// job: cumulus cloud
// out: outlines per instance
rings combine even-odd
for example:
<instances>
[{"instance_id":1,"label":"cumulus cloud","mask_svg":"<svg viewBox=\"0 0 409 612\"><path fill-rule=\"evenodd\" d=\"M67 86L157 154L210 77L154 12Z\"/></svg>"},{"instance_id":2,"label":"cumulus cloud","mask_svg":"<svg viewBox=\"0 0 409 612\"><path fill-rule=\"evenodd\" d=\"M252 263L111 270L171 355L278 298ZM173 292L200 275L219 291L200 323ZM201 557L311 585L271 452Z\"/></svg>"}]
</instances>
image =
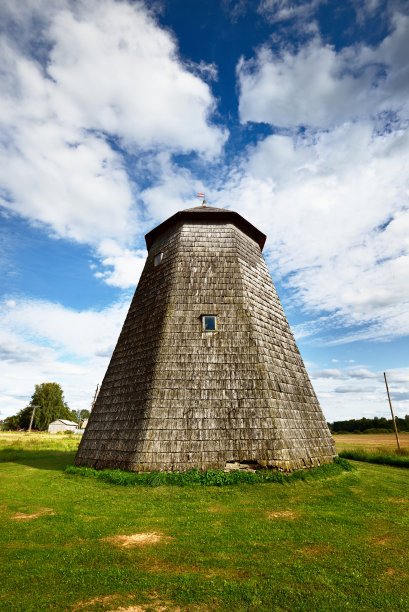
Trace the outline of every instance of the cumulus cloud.
<instances>
[{"instance_id":1,"label":"cumulus cloud","mask_svg":"<svg viewBox=\"0 0 409 612\"><path fill-rule=\"evenodd\" d=\"M359 415L383 417L390 418L390 410L384 381L383 372L373 370L363 365L353 369L349 366L333 370L316 370L312 366L310 375L316 392L327 420L331 421L355 418ZM407 400L409 385L409 368L395 368L387 372L390 391L393 402L394 411L397 416L404 417L407 412Z\"/></svg>"},{"instance_id":2,"label":"cumulus cloud","mask_svg":"<svg viewBox=\"0 0 409 612\"><path fill-rule=\"evenodd\" d=\"M131 287L135 288L138 282L146 260L146 250L138 250L134 251L129 249L123 248L115 242L108 239L103 240L98 249L98 255L101 265L109 269L95 272L95 276L102 279L109 285L126 289Z\"/></svg>"},{"instance_id":3,"label":"cumulus cloud","mask_svg":"<svg viewBox=\"0 0 409 612\"><path fill-rule=\"evenodd\" d=\"M357 385L347 385L340 387L336 387L334 390L335 393L342 393L340 394L349 393L355 393L362 394L366 392L370 392L375 390L375 388L373 387L369 387Z\"/></svg>"},{"instance_id":4,"label":"cumulus cloud","mask_svg":"<svg viewBox=\"0 0 409 612\"><path fill-rule=\"evenodd\" d=\"M78 7L76 13L67 10L56 15L49 33L54 43L48 71L68 100L72 102L82 124L119 136L126 147L149 147L163 145L186 151L196 150L208 155L219 153L225 135L217 128L209 125L208 118L216 106L209 87L202 80L187 70L178 57L176 42L169 32L159 28L142 3L106 2L90 2Z\"/></svg>"},{"instance_id":5,"label":"cumulus cloud","mask_svg":"<svg viewBox=\"0 0 409 612\"><path fill-rule=\"evenodd\" d=\"M1 10L10 29L4 28L0 41L2 61L0 116L0 202L2 206L31 220L46 224L57 235L98 246L101 236L129 244L137 231L140 217L135 206L139 177L130 179L123 154L161 149L176 152L196 152L210 159L219 153L227 134L211 124L210 118L215 108L215 101L209 87L198 73L216 76L216 67L202 64L196 66L194 75L179 58L176 42L171 33L160 28L152 15L142 3L86 0L82 2L51 2L49 8L46 2L22 2L21 15L12 3L6 2ZM11 38L7 32L17 30L20 36Z\"/></svg>"},{"instance_id":6,"label":"cumulus cloud","mask_svg":"<svg viewBox=\"0 0 409 612\"><path fill-rule=\"evenodd\" d=\"M345 374L339 369L326 369L324 370L314 371L312 375L313 379L322 378L340 379L344 379L345 378Z\"/></svg>"},{"instance_id":7,"label":"cumulus cloud","mask_svg":"<svg viewBox=\"0 0 409 612\"><path fill-rule=\"evenodd\" d=\"M66 398L71 408L88 408L97 383L101 382L125 317L128 304L120 302L101 310L76 311L51 302L16 298L13 308L5 302L0 304L0 353L3 359L2 370L3 374L0 384L0 400L4 417L13 413L27 405L35 386L41 382L54 381L60 383L65 391Z\"/></svg>"},{"instance_id":8,"label":"cumulus cloud","mask_svg":"<svg viewBox=\"0 0 409 612\"><path fill-rule=\"evenodd\" d=\"M113 341L119 334L120 326L125 318L126 304L122 303L115 304L101 311L94 310L78 311L64 307L60 304L41 300L19 299L15 298L15 307L10 308L5 304L0 306L1 328L3 332L15 334L15 342L18 337L23 337L28 341L40 346L48 346L68 357L87 357L112 345ZM11 345L9 340L6 345Z\"/></svg>"},{"instance_id":9,"label":"cumulus cloud","mask_svg":"<svg viewBox=\"0 0 409 612\"><path fill-rule=\"evenodd\" d=\"M379 378L383 375L380 373L376 373L371 371L366 368L357 368L359 369L352 370L348 370L348 376L352 378L359 379L366 379Z\"/></svg>"},{"instance_id":10,"label":"cumulus cloud","mask_svg":"<svg viewBox=\"0 0 409 612\"><path fill-rule=\"evenodd\" d=\"M395 116L406 121L409 117L409 66L407 60L409 53L409 17L396 12L393 17L393 30L376 49L362 44L336 51L333 46L325 44L317 35L305 45L296 50L285 48L275 54L267 45L260 48L255 58L246 61L243 57L236 68L241 89L239 110L242 122L257 121L283 127L309 126L316 129L330 128L346 122L384 113L392 120Z\"/></svg>"},{"instance_id":11,"label":"cumulus cloud","mask_svg":"<svg viewBox=\"0 0 409 612\"><path fill-rule=\"evenodd\" d=\"M398 401L409 401L409 391L405 392L392 392L391 395L391 399Z\"/></svg>"},{"instance_id":12,"label":"cumulus cloud","mask_svg":"<svg viewBox=\"0 0 409 612\"><path fill-rule=\"evenodd\" d=\"M198 203L195 199L195 185L197 191L203 192L204 188L202 183L196 180L189 169L179 167L171 161L171 156L166 152L161 152L151 158L149 163L151 172L155 174L157 178L155 185L140 192L140 198L144 205L146 218L147 217L151 225L162 221L176 212L181 209L194 207Z\"/></svg>"},{"instance_id":13,"label":"cumulus cloud","mask_svg":"<svg viewBox=\"0 0 409 612\"><path fill-rule=\"evenodd\" d=\"M319 318L301 328L301 337L331 328L351 327L350 331L335 334L331 340L335 343L360 339L384 339L409 334L409 301L406 289L409 282L409 181L406 169L409 161L409 129L400 128L387 133L375 133L371 122L367 120L354 123L344 123L331 130L301 137L275 134L267 137L250 151L239 169L232 173L228 182L218 192L216 200L219 205L235 208L267 234L265 254L274 278L284 282L299 304L310 313L325 313L321 322Z\"/></svg>"}]
</instances>

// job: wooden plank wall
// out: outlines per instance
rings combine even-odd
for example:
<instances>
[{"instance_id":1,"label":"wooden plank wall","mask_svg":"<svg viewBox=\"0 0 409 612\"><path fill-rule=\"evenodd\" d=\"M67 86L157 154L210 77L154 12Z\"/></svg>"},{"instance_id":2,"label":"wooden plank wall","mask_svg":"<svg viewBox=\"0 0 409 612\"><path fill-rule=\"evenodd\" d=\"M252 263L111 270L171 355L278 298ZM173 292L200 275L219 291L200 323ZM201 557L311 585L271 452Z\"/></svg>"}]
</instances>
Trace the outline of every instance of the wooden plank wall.
<instances>
[{"instance_id":1,"label":"wooden plank wall","mask_svg":"<svg viewBox=\"0 0 409 612\"><path fill-rule=\"evenodd\" d=\"M76 464L100 468L113 467L140 471L224 468L227 462L255 462L285 470L311 466L330 461L336 454L335 447L258 245L232 223L202 222L179 223L160 237L153 245L76 458ZM217 316L217 331L208 333L202 330L201 315ZM161 264L154 268L152 259L160 250L164 253Z\"/></svg>"}]
</instances>

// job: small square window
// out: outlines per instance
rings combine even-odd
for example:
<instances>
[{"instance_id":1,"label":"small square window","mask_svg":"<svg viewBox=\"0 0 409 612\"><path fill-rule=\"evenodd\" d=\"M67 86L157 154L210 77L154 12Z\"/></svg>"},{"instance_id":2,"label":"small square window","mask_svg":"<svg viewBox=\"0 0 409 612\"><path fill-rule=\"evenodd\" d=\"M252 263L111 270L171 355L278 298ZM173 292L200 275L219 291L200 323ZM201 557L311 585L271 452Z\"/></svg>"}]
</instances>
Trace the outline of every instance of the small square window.
<instances>
[{"instance_id":1,"label":"small square window","mask_svg":"<svg viewBox=\"0 0 409 612\"><path fill-rule=\"evenodd\" d=\"M160 252L154 256L153 265L156 266L160 264L163 258L163 252Z\"/></svg>"},{"instance_id":2,"label":"small square window","mask_svg":"<svg viewBox=\"0 0 409 612\"><path fill-rule=\"evenodd\" d=\"M214 315L202 315L202 327L203 331L216 331L216 316Z\"/></svg>"}]
</instances>

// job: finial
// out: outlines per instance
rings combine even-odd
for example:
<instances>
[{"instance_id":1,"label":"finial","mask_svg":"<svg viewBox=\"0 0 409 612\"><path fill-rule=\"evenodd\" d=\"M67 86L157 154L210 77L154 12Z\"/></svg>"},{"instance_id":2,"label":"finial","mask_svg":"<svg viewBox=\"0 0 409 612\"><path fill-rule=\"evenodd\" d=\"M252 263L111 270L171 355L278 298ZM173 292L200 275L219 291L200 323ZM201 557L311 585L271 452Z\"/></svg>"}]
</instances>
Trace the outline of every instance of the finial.
<instances>
[{"instance_id":1,"label":"finial","mask_svg":"<svg viewBox=\"0 0 409 612\"><path fill-rule=\"evenodd\" d=\"M196 193L197 197L203 198L202 205L202 206L206 206L205 194L203 193Z\"/></svg>"}]
</instances>

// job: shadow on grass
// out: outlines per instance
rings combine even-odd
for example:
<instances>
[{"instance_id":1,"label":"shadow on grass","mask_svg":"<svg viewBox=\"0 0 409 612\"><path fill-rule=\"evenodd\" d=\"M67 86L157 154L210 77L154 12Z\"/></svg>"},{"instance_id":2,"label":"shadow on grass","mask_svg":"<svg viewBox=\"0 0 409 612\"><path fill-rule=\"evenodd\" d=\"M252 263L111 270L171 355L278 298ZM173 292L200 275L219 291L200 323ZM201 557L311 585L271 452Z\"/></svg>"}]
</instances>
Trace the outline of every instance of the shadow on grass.
<instances>
[{"instance_id":1,"label":"shadow on grass","mask_svg":"<svg viewBox=\"0 0 409 612\"><path fill-rule=\"evenodd\" d=\"M0 463L15 463L39 469L49 470L64 471L67 466L73 464L76 452L76 451L39 450L5 449L0 451Z\"/></svg>"}]
</instances>

